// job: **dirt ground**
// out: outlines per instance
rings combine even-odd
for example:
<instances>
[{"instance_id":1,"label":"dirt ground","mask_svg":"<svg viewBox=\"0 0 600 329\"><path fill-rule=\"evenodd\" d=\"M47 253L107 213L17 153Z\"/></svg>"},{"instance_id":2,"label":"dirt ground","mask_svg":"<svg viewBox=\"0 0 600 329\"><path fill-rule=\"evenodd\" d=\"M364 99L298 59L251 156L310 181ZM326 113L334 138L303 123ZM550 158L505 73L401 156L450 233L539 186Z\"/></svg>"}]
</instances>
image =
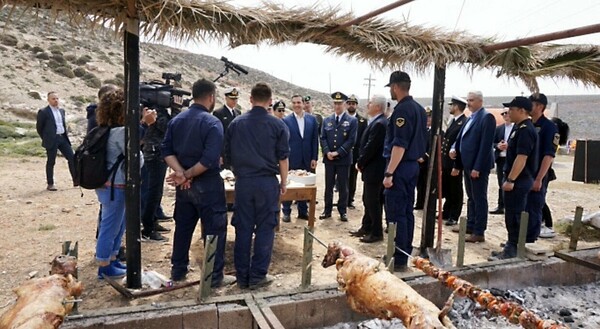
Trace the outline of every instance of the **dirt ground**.
<instances>
[{"instance_id":1,"label":"dirt ground","mask_svg":"<svg viewBox=\"0 0 600 329\"><path fill-rule=\"evenodd\" d=\"M79 267L80 279L85 286L80 309L99 309L195 298L198 288L188 288L158 296L130 301L124 298L104 282L96 279L97 269L94 260L96 219L98 208L95 192L71 187L66 162L61 159L57 160L55 173L58 192L45 191L44 158L24 158L0 157L0 224L0 301L0 312L16 299L11 290L31 276L40 277L48 274L50 261L60 253L63 240L79 241ZM600 188L596 185L587 185L571 181L573 157L558 156L555 166L559 179L551 184L548 198L555 220L572 217L577 204L583 206L586 212L597 212L600 204ZM300 285L303 236L302 228L307 222L293 218L292 223L283 223L276 237L270 273L276 276L276 282L266 289L273 291L284 291L296 288ZM360 182L357 193L357 208L349 211L349 222L344 223L335 218L316 221L316 236L327 242L340 240L375 258L385 253L385 242L364 244L348 235L348 231L359 227L362 214L361 195L362 186ZM467 244L465 257L466 263L484 263L491 250L499 250L499 243L506 239L503 215L490 215L485 243ZM170 272L170 258L172 246L171 241L164 243L142 243L142 265L144 269L157 271L168 276ZM335 268L323 269L319 264L326 250L315 243L314 252L313 284L335 284ZM195 235L191 259L195 270L188 275L188 280L199 280L199 267L202 251L198 228ZM231 225L228 232L226 272L234 273L232 257L235 234ZM565 247L568 240L567 235L559 234L556 238L539 240L538 244L551 248ZM455 257L457 234L451 232L449 227L444 226L444 247L451 248ZM497 195L496 176L491 174L489 192L490 208L495 207ZM174 190L168 187L162 204L168 214L172 213ZM318 175L318 196L317 215L323 210L323 175ZM421 211L415 211L416 223L414 245L418 247L421 233ZM218 295L241 293L235 285L214 291ZM582 241L580 247L598 245L598 241ZM163 225L173 229L173 221ZM165 235L172 240L172 232ZM321 166L317 173L324 173ZM463 215L467 212L463 206Z\"/></svg>"}]
</instances>

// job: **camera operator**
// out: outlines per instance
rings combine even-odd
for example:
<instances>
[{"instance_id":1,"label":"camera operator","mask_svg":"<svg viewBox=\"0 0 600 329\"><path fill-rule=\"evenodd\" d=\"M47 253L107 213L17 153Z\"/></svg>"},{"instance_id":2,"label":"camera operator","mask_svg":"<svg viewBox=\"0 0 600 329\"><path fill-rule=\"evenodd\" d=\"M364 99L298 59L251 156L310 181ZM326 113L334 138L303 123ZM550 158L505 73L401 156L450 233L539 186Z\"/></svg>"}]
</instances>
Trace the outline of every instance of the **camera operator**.
<instances>
[{"instance_id":1,"label":"camera operator","mask_svg":"<svg viewBox=\"0 0 600 329\"><path fill-rule=\"evenodd\" d=\"M160 151L160 146L164 138L168 122L181 111L183 100L181 96L174 95L170 108L170 114L167 108L156 106L152 109L145 109L146 112L151 111L155 111L156 115L156 120L151 123L144 121L143 124L147 125L142 147L145 166L147 173L145 200L142 201L143 206L141 220L143 225L142 234L142 240L152 242L161 242L169 240L160 234L171 230L158 224L155 214L161 202L163 193L163 187L167 168Z\"/></svg>"}]
</instances>

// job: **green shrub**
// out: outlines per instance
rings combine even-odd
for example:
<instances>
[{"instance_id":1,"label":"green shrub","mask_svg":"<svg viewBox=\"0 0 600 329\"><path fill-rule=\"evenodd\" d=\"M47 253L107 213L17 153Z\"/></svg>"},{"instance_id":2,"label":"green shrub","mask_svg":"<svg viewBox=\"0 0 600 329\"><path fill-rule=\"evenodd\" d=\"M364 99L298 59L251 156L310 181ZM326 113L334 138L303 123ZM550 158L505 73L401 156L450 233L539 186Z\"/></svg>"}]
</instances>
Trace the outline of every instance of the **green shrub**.
<instances>
[{"instance_id":1,"label":"green shrub","mask_svg":"<svg viewBox=\"0 0 600 329\"><path fill-rule=\"evenodd\" d=\"M73 72L74 73L76 77L83 77L87 72L84 68L80 67L78 67L74 69Z\"/></svg>"},{"instance_id":2,"label":"green shrub","mask_svg":"<svg viewBox=\"0 0 600 329\"><path fill-rule=\"evenodd\" d=\"M55 45L51 45L48 49L51 53L55 54L59 53L61 54L65 51L63 47L60 45L53 44Z\"/></svg>"},{"instance_id":3,"label":"green shrub","mask_svg":"<svg viewBox=\"0 0 600 329\"><path fill-rule=\"evenodd\" d=\"M47 64L49 68L51 68L53 70L57 69L59 67L64 66L53 59L50 59Z\"/></svg>"},{"instance_id":4,"label":"green shrub","mask_svg":"<svg viewBox=\"0 0 600 329\"><path fill-rule=\"evenodd\" d=\"M103 84L112 84L118 86L124 86L124 81L119 79L115 79L117 78L113 79L107 79L103 81Z\"/></svg>"},{"instance_id":5,"label":"green shrub","mask_svg":"<svg viewBox=\"0 0 600 329\"><path fill-rule=\"evenodd\" d=\"M115 73L115 78L121 80L123 80L124 82L125 77L123 73L117 73L116 75Z\"/></svg>"},{"instance_id":6,"label":"green shrub","mask_svg":"<svg viewBox=\"0 0 600 329\"><path fill-rule=\"evenodd\" d=\"M64 56L64 58L65 60L70 62L74 62L77 58L75 55L71 54L68 54Z\"/></svg>"},{"instance_id":7,"label":"green shrub","mask_svg":"<svg viewBox=\"0 0 600 329\"><path fill-rule=\"evenodd\" d=\"M54 69L54 72L62 76L69 78L75 78L75 75L73 71L68 67L64 66L61 66Z\"/></svg>"},{"instance_id":8,"label":"green shrub","mask_svg":"<svg viewBox=\"0 0 600 329\"><path fill-rule=\"evenodd\" d=\"M43 53L44 51L44 49L38 46L34 46L34 47L30 49L32 53Z\"/></svg>"},{"instance_id":9,"label":"green shrub","mask_svg":"<svg viewBox=\"0 0 600 329\"><path fill-rule=\"evenodd\" d=\"M17 46L18 42L18 38L11 34L3 34L1 35L0 36L0 43L1 43L7 46L11 46L13 47Z\"/></svg>"},{"instance_id":10,"label":"green shrub","mask_svg":"<svg viewBox=\"0 0 600 329\"><path fill-rule=\"evenodd\" d=\"M21 47L22 49L27 50L31 49L31 45L27 44L29 43L24 43Z\"/></svg>"},{"instance_id":11,"label":"green shrub","mask_svg":"<svg viewBox=\"0 0 600 329\"><path fill-rule=\"evenodd\" d=\"M91 56L87 55L80 56L75 62L75 64L80 65L84 65L92 60Z\"/></svg>"},{"instance_id":12,"label":"green shrub","mask_svg":"<svg viewBox=\"0 0 600 329\"><path fill-rule=\"evenodd\" d=\"M8 139L0 139L0 154L4 155L8 155L15 156L13 155L31 156L44 157L46 153L44 148L41 145L39 138L24 138L16 140L10 138Z\"/></svg>"},{"instance_id":13,"label":"green shrub","mask_svg":"<svg viewBox=\"0 0 600 329\"><path fill-rule=\"evenodd\" d=\"M10 126L0 125L0 139L15 138L21 137L21 135L17 133L14 127Z\"/></svg>"},{"instance_id":14,"label":"green shrub","mask_svg":"<svg viewBox=\"0 0 600 329\"><path fill-rule=\"evenodd\" d=\"M44 60L47 60L51 57L45 52L41 52L36 54L36 58Z\"/></svg>"},{"instance_id":15,"label":"green shrub","mask_svg":"<svg viewBox=\"0 0 600 329\"><path fill-rule=\"evenodd\" d=\"M82 78L85 82L88 87L95 88L95 89L100 88L102 84L101 80L96 77L93 73L87 72Z\"/></svg>"},{"instance_id":16,"label":"green shrub","mask_svg":"<svg viewBox=\"0 0 600 329\"><path fill-rule=\"evenodd\" d=\"M78 96L72 95L74 96L70 96L70 99L75 102L78 102L83 104L95 102L96 100L96 96L92 96L76 95Z\"/></svg>"},{"instance_id":17,"label":"green shrub","mask_svg":"<svg viewBox=\"0 0 600 329\"><path fill-rule=\"evenodd\" d=\"M68 63L67 61L62 54L54 54L51 56L51 60L52 59L64 66L65 65Z\"/></svg>"}]
</instances>

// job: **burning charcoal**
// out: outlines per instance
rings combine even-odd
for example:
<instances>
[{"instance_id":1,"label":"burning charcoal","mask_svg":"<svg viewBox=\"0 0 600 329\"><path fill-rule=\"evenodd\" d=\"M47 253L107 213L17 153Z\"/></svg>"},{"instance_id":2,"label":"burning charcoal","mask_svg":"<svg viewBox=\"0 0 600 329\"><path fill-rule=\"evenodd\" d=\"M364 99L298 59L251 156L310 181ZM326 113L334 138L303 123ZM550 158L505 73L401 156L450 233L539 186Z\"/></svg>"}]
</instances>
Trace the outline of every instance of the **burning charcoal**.
<instances>
[{"instance_id":1,"label":"burning charcoal","mask_svg":"<svg viewBox=\"0 0 600 329\"><path fill-rule=\"evenodd\" d=\"M570 310L565 308L564 308L560 310L559 311L559 315L564 317L565 316L571 316L572 314Z\"/></svg>"},{"instance_id":2,"label":"burning charcoal","mask_svg":"<svg viewBox=\"0 0 600 329\"><path fill-rule=\"evenodd\" d=\"M573 323L574 321L573 317L569 315L570 316L567 316L563 317L563 321L566 323Z\"/></svg>"},{"instance_id":3,"label":"burning charcoal","mask_svg":"<svg viewBox=\"0 0 600 329\"><path fill-rule=\"evenodd\" d=\"M505 291L497 288L490 288L489 290L492 295L497 297L499 296L503 296L505 295Z\"/></svg>"}]
</instances>

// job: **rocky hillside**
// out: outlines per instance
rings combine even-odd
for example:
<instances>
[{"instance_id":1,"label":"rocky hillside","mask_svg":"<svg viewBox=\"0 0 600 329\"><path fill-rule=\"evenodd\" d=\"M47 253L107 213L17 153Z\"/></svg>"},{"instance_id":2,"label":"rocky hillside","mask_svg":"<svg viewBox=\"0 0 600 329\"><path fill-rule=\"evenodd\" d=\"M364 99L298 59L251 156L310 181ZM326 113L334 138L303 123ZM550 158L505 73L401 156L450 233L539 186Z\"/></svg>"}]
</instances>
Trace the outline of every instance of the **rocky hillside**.
<instances>
[{"instance_id":1,"label":"rocky hillside","mask_svg":"<svg viewBox=\"0 0 600 329\"><path fill-rule=\"evenodd\" d=\"M12 12L6 9L0 11L0 51L3 61L0 71L0 153L38 154L42 151L33 126L37 110L46 105L46 92L57 91L67 114L68 125L76 140L82 138L85 128L85 106L95 100L98 88L104 83L123 84L123 49L121 37L112 30L102 28L74 27L67 22L42 11L35 16L30 12L23 14L18 9ZM141 81L160 79L163 72L179 72L183 74L182 88L189 90L194 80L203 77L213 80L223 71L225 65L218 59L156 44L141 44ZM217 106L223 102L221 90L234 85L241 89L240 105L244 108L249 108L249 90L254 83L261 81L269 83L274 89L275 97L287 100L294 94L310 94L315 98L317 111L329 112L328 95L294 85L252 68L248 68L249 74L239 76L233 72L218 81L219 94L217 100Z\"/></svg>"}]
</instances>

